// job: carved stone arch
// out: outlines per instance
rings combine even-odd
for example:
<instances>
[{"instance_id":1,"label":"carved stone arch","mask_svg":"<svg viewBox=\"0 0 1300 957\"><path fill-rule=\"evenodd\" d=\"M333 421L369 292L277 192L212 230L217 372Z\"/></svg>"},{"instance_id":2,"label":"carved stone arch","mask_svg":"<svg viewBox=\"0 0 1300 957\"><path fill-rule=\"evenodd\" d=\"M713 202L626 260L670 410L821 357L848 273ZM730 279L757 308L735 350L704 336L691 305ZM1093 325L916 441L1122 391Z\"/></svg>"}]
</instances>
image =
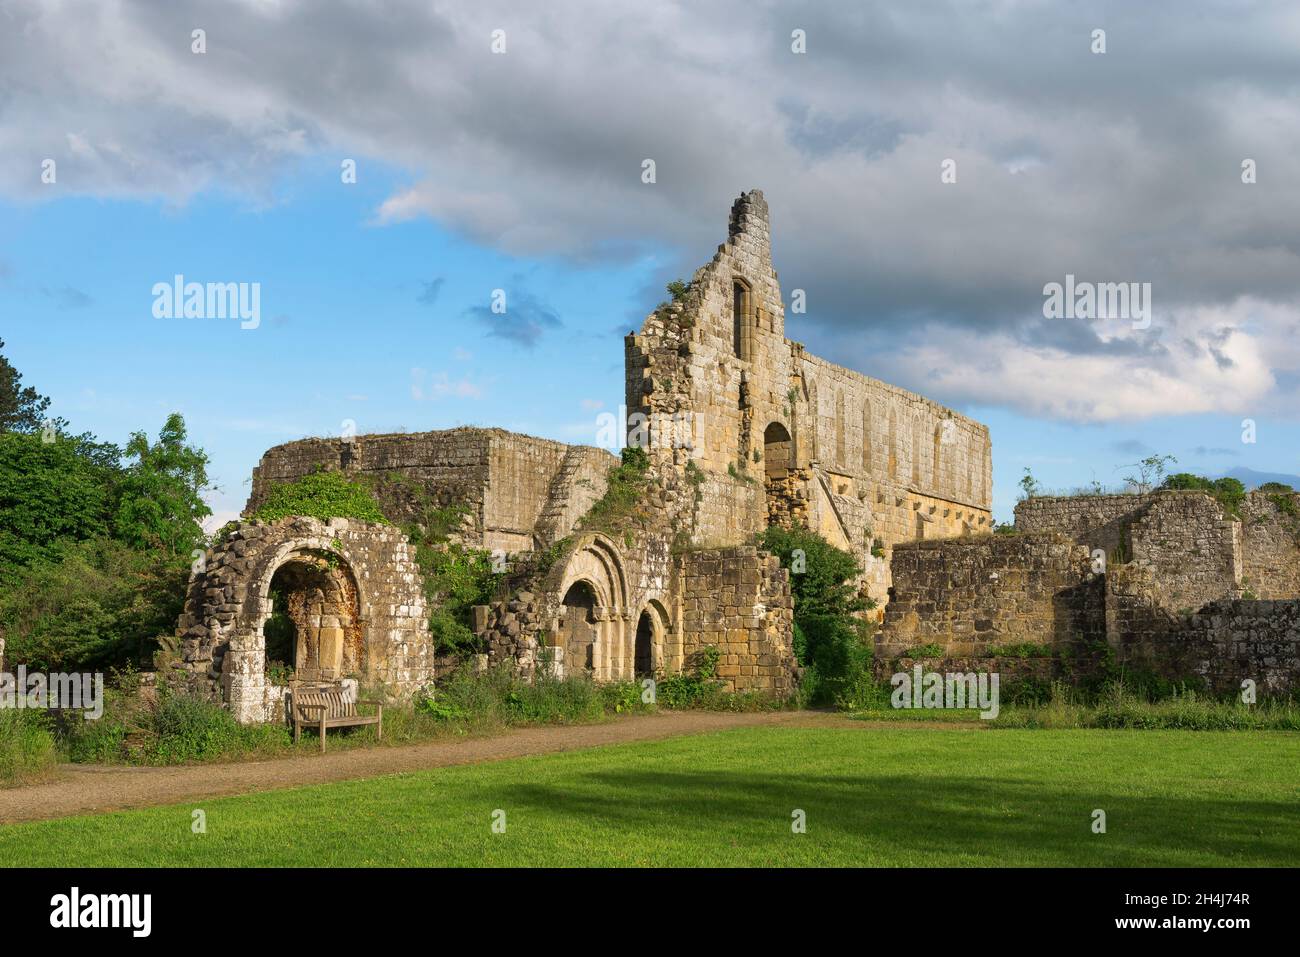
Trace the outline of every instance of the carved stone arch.
<instances>
[{"instance_id":1,"label":"carved stone arch","mask_svg":"<svg viewBox=\"0 0 1300 957\"><path fill-rule=\"evenodd\" d=\"M413 549L400 529L377 523L293 516L269 523L252 520L239 522L206 554L203 566L192 576L177 630L180 641L178 665L198 688L221 697L241 723L267 721L282 716L285 693L298 681L335 682L347 677L376 681L386 694L406 694L424 685L432 673L433 648L427 629L427 607ZM273 588L284 601L275 621L283 644L278 656L296 672L268 675L266 628L275 611Z\"/></svg>"},{"instance_id":2,"label":"carved stone arch","mask_svg":"<svg viewBox=\"0 0 1300 957\"><path fill-rule=\"evenodd\" d=\"M670 618L666 609L658 599L651 599L645 603L640 613L637 617L633 656L634 674L636 678L650 677L663 671L667 655L667 639L672 630Z\"/></svg>"},{"instance_id":3,"label":"carved stone arch","mask_svg":"<svg viewBox=\"0 0 1300 957\"><path fill-rule=\"evenodd\" d=\"M562 658L566 673L580 673L588 669L599 680L616 680L630 677L633 668L630 626L629 594L625 561L621 551L611 538L601 533L590 532L580 536L568 552L561 568L549 575L546 591L553 596L558 613L554 635L555 646L565 649ZM588 588L593 600L589 603L581 591Z\"/></svg>"},{"instance_id":4,"label":"carved stone arch","mask_svg":"<svg viewBox=\"0 0 1300 957\"><path fill-rule=\"evenodd\" d=\"M358 559L341 540L317 535L293 536L261 556L252 575L242 621L236 628L222 665L222 687L232 713L241 721L260 721L269 717L268 696L281 697L283 693L272 695L274 682L267 676L268 661L266 627L274 612L272 585L278 581L287 592L288 618L292 622L294 649L290 660L279 663L293 667L292 676L283 686L288 688L300 680L329 682L366 670L368 662L368 622L371 616L368 595L357 573Z\"/></svg>"}]
</instances>

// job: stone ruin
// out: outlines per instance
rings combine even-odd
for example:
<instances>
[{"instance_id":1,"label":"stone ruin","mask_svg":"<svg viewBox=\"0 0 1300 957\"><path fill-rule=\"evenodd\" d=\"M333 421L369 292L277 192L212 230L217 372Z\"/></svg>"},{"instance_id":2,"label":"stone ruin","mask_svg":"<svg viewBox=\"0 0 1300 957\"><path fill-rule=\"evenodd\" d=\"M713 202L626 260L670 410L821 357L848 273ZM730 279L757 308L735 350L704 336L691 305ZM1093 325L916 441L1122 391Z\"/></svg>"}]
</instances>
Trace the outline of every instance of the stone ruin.
<instances>
[{"instance_id":1,"label":"stone ruin","mask_svg":"<svg viewBox=\"0 0 1300 957\"><path fill-rule=\"evenodd\" d=\"M674 301L659 306L625 342L625 422L615 422L613 439L646 449L649 462L644 491L632 512L610 525L589 520L617 460L610 452L487 429L300 440L268 450L255 470L246 515L255 512L272 486L323 469L373 478L386 516L398 523L416 518L418 502L463 506L467 512L455 540L496 553L512 569L499 600L475 610L473 625L490 660L610 680L681 671L709 646L720 650L717 672L728 688L788 695L797 683L789 573L753 542L771 524L807 526L854 555L864 570L860 586L882 612L891 590L891 555L907 543L990 531L991 449L987 427L928 399L818 358L784 335L784 303L771 257L768 207L760 191L741 194L732 206L727 238ZM418 573L410 548L395 527L296 518L273 524L241 521L194 574L180 627L180 668L197 684L222 697L242 721L268 720L279 714L285 692L266 650L272 591L284 595L296 637L282 650L303 680L333 681L348 675L401 696L429 681L437 670Z\"/></svg>"},{"instance_id":2,"label":"stone ruin","mask_svg":"<svg viewBox=\"0 0 1300 957\"><path fill-rule=\"evenodd\" d=\"M1250 492L1233 515L1207 493L1196 491L1162 491L1150 494L1030 498L1016 506L1016 534L904 545L894 550L892 595L877 642L876 661L882 671L920 645L939 645L944 657L957 664L998 659L998 669L1060 677L1062 659L1086 665L1090 650L1109 649L1118 664L1146 669L1170 679L1201 678L1213 691L1234 692L1249 678L1260 690L1284 695L1300 687L1300 494ZM1054 659L1006 659L998 650L1025 644L1042 645Z\"/></svg>"},{"instance_id":3,"label":"stone ruin","mask_svg":"<svg viewBox=\"0 0 1300 957\"><path fill-rule=\"evenodd\" d=\"M939 645L950 661L980 671L1007 645L1111 647L1121 661L1145 661L1170 674L1201 674L1218 688L1252 675L1270 687L1294 687L1300 619L1300 565L1291 508L1254 493L1235 517L1203 493L1033 498L1017 507L1015 535L991 535L991 449L987 427L923 397L818 358L784 335L784 303L771 257L768 207L760 191L742 194L732 206L727 238L688 284L625 338L625 420L600 427L647 453L646 483L630 514L594 519L617 458L608 451L482 428L296 441L267 450L256 469L245 515L255 513L273 486L322 469L371 478L384 513L397 524L417 519L428 503L465 509L455 541L493 552L509 570L498 598L472 615L487 661L611 681L687 670L707 647L719 649L718 674L728 688L787 696L798 681L789 574L753 541L769 524L809 527L856 557L878 620L877 663L886 667L920 645ZM395 526L293 517L273 524L241 521L194 572L179 629L179 667L195 686L223 699L243 722L279 717L287 687L276 668L279 654L303 681L362 680L395 697L408 696L438 674L420 576L410 545ZM293 636L267 636L273 592L282 596ZM1014 662L1021 671L1053 674L1055 658Z\"/></svg>"}]
</instances>

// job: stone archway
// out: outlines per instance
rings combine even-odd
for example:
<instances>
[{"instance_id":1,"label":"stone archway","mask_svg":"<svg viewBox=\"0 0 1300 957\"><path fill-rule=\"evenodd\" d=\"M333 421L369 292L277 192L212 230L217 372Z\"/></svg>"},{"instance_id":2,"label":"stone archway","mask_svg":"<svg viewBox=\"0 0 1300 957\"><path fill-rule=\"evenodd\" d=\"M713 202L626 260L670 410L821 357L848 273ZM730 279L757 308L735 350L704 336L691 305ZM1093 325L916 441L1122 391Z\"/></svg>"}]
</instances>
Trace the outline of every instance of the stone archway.
<instances>
[{"instance_id":1,"label":"stone archway","mask_svg":"<svg viewBox=\"0 0 1300 957\"><path fill-rule=\"evenodd\" d=\"M563 613L557 642L564 651L563 659L566 673L575 674L593 670L594 665L594 648L597 637L597 621L595 615L597 604L596 593L591 583L585 580L579 580L569 587L562 600Z\"/></svg>"},{"instance_id":2,"label":"stone archway","mask_svg":"<svg viewBox=\"0 0 1300 957\"><path fill-rule=\"evenodd\" d=\"M767 517L767 524L787 527L797 524L801 506L798 496L793 457L793 445L789 431L781 422L773 421L764 429L764 462Z\"/></svg>"},{"instance_id":3,"label":"stone archway","mask_svg":"<svg viewBox=\"0 0 1300 957\"><path fill-rule=\"evenodd\" d=\"M267 582L266 616L262 623L263 653L269 681L273 684L282 683L273 672L285 668L292 682L330 682L363 670L365 661L359 593L354 573L348 564L332 552L303 550L290 554L272 573Z\"/></svg>"},{"instance_id":4,"label":"stone archway","mask_svg":"<svg viewBox=\"0 0 1300 957\"><path fill-rule=\"evenodd\" d=\"M267 624L290 648L299 680L333 681L349 675L373 683L388 697L414 692L432 677L433 647L427 628L427 608L413 549L399 528L338 518L326 520L297 516L273 522L242 521L205 555L202 567L192 576L177 631L180 637L180 665L194 685L223 700L240 723L273 720L281 716L288 683L280 668L268 681ZM279 618L273 591L280 596Z\"/></svg>"},{"instance_id":5,"label":"stone archway","mask_svg":"<svg viewBox=\"0 0 1300 957\"><path fill-rule=\"evenodd\" d=\"M624 560L617 546L605 535L593 532L581 536L574 546L563 566L549 575L546 591L562 603L553 631L559 636L570 622L570 600L587 602L586 593L573 591L575 584L583 583L592 599L589 618L594 634L590 647L589 667L596 680L625 680L631 677L633 668L633 651L628 608L628 587ZM565 672L580 673L580 669L587 666L586 645L579 641L581 659L575 661L566 647L564 662Z\"/></svg>"}]
</instances>

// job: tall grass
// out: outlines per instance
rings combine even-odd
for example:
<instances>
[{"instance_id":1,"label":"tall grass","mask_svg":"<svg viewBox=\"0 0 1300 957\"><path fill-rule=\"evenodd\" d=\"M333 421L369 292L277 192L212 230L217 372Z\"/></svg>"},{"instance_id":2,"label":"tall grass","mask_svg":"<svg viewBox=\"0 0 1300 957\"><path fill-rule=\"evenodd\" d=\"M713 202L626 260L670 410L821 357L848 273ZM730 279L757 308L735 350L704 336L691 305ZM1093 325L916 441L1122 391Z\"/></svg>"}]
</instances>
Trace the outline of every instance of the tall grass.
<instances>
[{"instance_id":1,"label":"tall grass","mask_svg":"<svg viewBox=\"0 0 1300 957\"><path fill-rule=\"evenodd\" d=\"M896 711L889 706L887 695L877 694L856 710L860 716L875 719L924 716L933 719L968 720L989 728L1038 729L1085 729L1193 730L1202 731L1261 730L1300 731L1300 704L1292 700L1266 701L1252 706L1187 689L1176 690L1167 696L1154 698L1117 680L1107 684L1094 696L1055 680L1042 703L1003 704L996 719L980 720L974 710L952 711L933 709L918 712Z\"/></svg>"},{"instance_id":2,"label":"tall grass","mask_svg":"<svg viewBox=\"0 0 1300 957\"><path fill-rule=\"evenodd\" d=\"M48 777L56 765L57 753L54 737L50 730L48 717L44 713L24 710L0 709L0 787L10 787L37 782Z\"/></svg>"}]
</instances>

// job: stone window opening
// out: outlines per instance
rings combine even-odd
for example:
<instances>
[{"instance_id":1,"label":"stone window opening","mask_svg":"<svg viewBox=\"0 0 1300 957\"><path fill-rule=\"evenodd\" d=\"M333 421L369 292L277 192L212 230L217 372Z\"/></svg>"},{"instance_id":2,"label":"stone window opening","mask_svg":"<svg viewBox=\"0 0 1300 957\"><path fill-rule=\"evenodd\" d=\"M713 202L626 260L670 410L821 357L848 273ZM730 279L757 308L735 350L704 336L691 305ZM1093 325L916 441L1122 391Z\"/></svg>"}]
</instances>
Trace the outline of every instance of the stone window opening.
<instances>
[{"instance_id":1,"label":"stone window opening","mask_svg":"<svg viewBox=\"0 0 1300 957\"><path fill-rule=\"evenodd\" d=\"M889 412L888 423L888 473L891 479L896 479L898 468L897 443L897 418L895 410L891 408Z\"/></svg>"},{"instance_id":2,"label":"stone window opening","mask_svg":"<svg viewBox=\"0 0 1300 957\"><path fill-rule=\"evenodd\" d=\"M919 417L914 415L912 423L911 466L911 481L913 486L920 487L922 480L921 458L922 454L922 428Z\"/></svg>"},{"instance_id":3,"label":"stone window opening","mask_svg":"<svg viewBox=\"0 0 1300 957\"><path fill-rule=\"evenodd\" d=\"M646 609L640 616L635 636L634 651L634 676L638 678L653 677L654 671L654 622L650 610Z\"/></svg>"},{"instance_id":4,"label":"stone window opening","mask_svg":"<svg viewBox=\"0 0 1300 957\"><path fill-rule=\"evenodd\" d=\"M753 333L752 298L750 288L743 280L733 280L733 335L735 356L742 361L752 361Z\"/></svg>"},{"instance_id":5,"label":"stone window opening","mask_svg":"<svg viewBox=\"0 0 1300 957\"><path fill-rule=\"evenodd\" d=\"M267 596L267 614L262 624L265 669L273 684L333 682L360 671L363 657L363 643L357 587L349 569L335 554L310 551L293 555L276 569L270 580Z\"/></svg>"},{"instance_id":6,"label":"stone window opening","mask_svg":"<svg viewBox=\"0 0 1300 957\"><path fill-rule=\"evenodd\" d=\"M558 643L564 648L564 665L566 672L577 673L581 670L591 670L594 666L594 648L597 631L595 611L598 603L595 592L590 583L579 580L570 587L563 598L564 611Z\"/></svg>"},{"instance_id":7,"label":"stone window opening","mask_svg":"<svg viewBox=\"0 0 1300 957\"><path fill-rule=\"evenodd\" d=\"M791 476L793 447L789 432L781 422L772 422L765 428L763 436L764 446L763 458L766 490L767 518L769 525L789 526L794 523L799 505Z\"/></svg>"}]
</instances>

